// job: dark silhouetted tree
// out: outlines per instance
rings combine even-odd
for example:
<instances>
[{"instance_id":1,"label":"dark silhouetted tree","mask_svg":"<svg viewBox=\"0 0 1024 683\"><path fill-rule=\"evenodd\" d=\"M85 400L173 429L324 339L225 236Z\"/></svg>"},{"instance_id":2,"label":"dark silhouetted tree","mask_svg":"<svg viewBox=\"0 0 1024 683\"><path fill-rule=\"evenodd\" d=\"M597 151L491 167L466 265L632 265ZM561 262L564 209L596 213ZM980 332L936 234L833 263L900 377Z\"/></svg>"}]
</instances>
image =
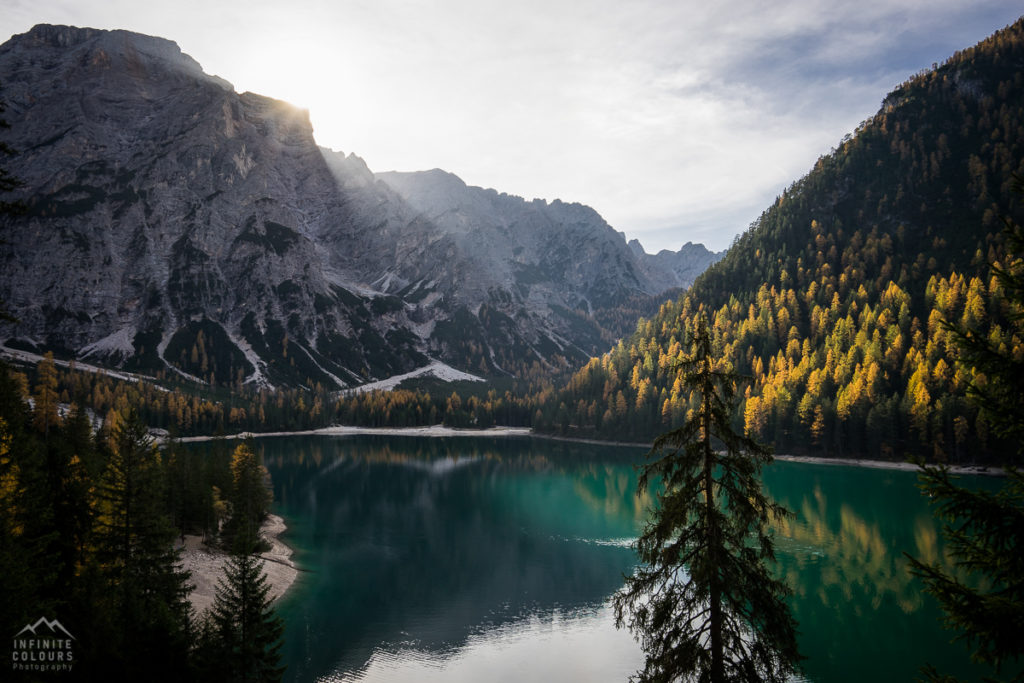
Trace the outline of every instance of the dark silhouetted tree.
<instances>
[{"instance_id":1,"label":"dark silhouetted tree","mask_svg":"<svg viewBox=\"0 0 1024 683\"><path fill-rule=\"evenodd\" d=\"M628 625L646 652L646 664L636 677L641 681L785 681L799 662L794 620L784 599L789 589L769 573L766 562L774 560L773 542L768 531L769 521L789 513L763 496L758 475L761 467L772 460L769 450L732 430L733 394L737 376L715 365L707 320L701 313L697 320L691 354L678 364L682 382L699 394L699 404L686 424L658 437L640 476L641 492L653 481L661 482L654 514L636 545L641 564L613 600L617 626Z\"/></svg>"},{"instance_id":2,"label":"dark silhouetted tree","mask_svg":"<svg viewBox=\"0 0 1024 683\"><path fill-rule=\"evenodd\" d=\"M966 642L973 660L991 666L999 676L1009 669L1016 669L1009 680L1024 681L1024 638L1024 552L1024 473L1017 469L1024 451L1024 404L1021 400L1021 389L1024 385L1024 357L1015 346L998 345L974 328L958 326L948 321L944 323L961 351L961 362L975 374L968 391L994 432L1017 446L1015 457L1007 463L1008 477L997 493L960 487L945 467L922 467L921 488L932 501L938 518L944 522L943 531L957 572L910 557L911 571L925 582L926 590L937 598L945 611L944 623L959 634L955 638ZM1024 340L1024 248L1024 229L1007 219L1004 233L1009 250L1003 265L991 267L1014 338ZM930 666L924 670L932 681L953 681ZM1016 186L1021 192L1021 181L1018 176Z\"/></svg>"},{"instance_id":3,"label":"dark silhouetted tree","mask_svg":"<svg viewBox=\"0 0 1024 683\"><path fill-rule=\"evenodd\" d=\"M214 605L203 626L197 659L203 672L210 680L249 682L280 681L284 671L280 664L280 640L283 633L283 621L275 614L262 559L256 553L261 544L259 536L259 523L265 515L270 498L265 471L250 444L241 444L234 452L232 466L234 476L232 554L216 589Z\"/></svg>"},{"instance_id":4,"label":"dark silhouetted tree","mask_svg":"<svg viewBox=\"0 0 1024 683\"><path fill-rule=\"evenodd\" d=\"M204 633L206 644L201 651L200 664L213 681L265 682L280 681L285 669L280 666L280 651L283 622L275 613L261 558L256 554L242 550L243 544L237 544L216 589L215 600ZM249 539L250 545L255 544L255 539Z\"/></svg>"},{"instance_id":5,"label":"dark silhouetted tree","mask_svg":"<svg viewBox=\"0 0 1024 683\"><path fill-rule=\"evenodd\" d=\"M133 412L123 419L114 412L111 416L108 462L97 493L99 511L94 532L101 575L109 587L104 612L110 617L108 646L118 655L116 665L128 679L167 679L183 674L191 636L188 573L178 568L178 552L173 548L174 530L165 512L163 477L158 449L137 414Z\"/></svg>"},{"instance_id":6,"label":"dark silhouetted tree","mask_svg":"<svg viewBox=\"0 0 1024 683\"><path fill-rule=\"evenodd\" d=\"M231 515L223 530L225 545L232 548L238 543L254 542L258 546L261 542L259 535L259 528L269 512L272 495L268 485L269 475L249 441L238 446L233 453L231 465L232 479L232 489L230 497ZM245 552L252 552L255 548L242 546Z\"/></svg>"}]
</instances>

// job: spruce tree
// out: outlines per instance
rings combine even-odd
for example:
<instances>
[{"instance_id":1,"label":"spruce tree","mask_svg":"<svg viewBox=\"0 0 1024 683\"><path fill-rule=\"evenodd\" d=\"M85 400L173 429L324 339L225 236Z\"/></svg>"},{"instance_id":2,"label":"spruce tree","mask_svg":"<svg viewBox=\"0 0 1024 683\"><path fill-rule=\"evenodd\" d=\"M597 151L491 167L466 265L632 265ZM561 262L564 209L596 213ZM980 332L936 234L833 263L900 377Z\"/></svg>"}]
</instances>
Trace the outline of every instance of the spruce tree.
<instances>
[{"instance_id":1,"label":"spruce tree","mask_svg":"<svg viewBox=\"0 0 1024 683\"><path fill-rule=\"evenodd\" d=\"M35 569L36 556L33 540L25 535L29 509L23 469L19 456L26 452L26 430L20 428L25 419L21 400L7 364L0 362L0 595L4 595L4 608L0 610L0 627L3 633L13 633L24 625L40 607L37 593L39 584Z\"/></svg>"},{"instance_id":2,"label":"spruce tree","mask_svg":"<svg viewBox=\"0 0 1024 683\"><path fill-rule=\"evenodd\" d=\"M164 495L159 453L138 415L133 411L123 419L112 413L114 424L109 426L109 458L97 495L99 512L94 533L100 574L108 587L103 612L111 621L105 625L110 641L102 644L109 651L95 653L98 667L105 660L116 661L119 670L138 679L172 679L184 672L191 635L188 573L178 567L178 552L173 548L174 531L164 509Z\"/></svg>"},{"instance_id":3,"label":"spruce tree","mask_svg":"<svg viewBox=\"0 0 1024 683\"><path fill-rule=\"evenodd\" d=\"M691 354L679 366L683 382L700 396L700 404L686 424L658 437L642 469L638 491L646 491L650 482L660 481L656 507L636 545L641 564L613 600L617 626L627 625L641 643L647 660L636 678L641 681L785 681L799 663L795 622L786 603L787 586L771 576L765 562L774 561L773 542L768 530L769 522L788 513L763 495L757 474L772 458L767 448L734 431L731 425L733 392L738 376L716 366L706 317L698 315Z\"/></svg>"},{"instance_id":4,"label":"spruce tree","mask_svg":"<svg viewBox=\"0 0 1024 683\"><path fill-rule=\"evenodd\" d=\"M253 542L256 546L242 549L250 552L262 544L259 534L259 528L269 512L272 495L268 485L269 476L250 441L238 446L233 453L231 462L232 486L230 498L231 516L223 530L225 545L230 548L239 543Z\"/></svg>"},{"instance_id":5,"label":"spruce tree","mask_svg":"<svg viewBox=\"0 0 1024 683\"><path fill-rule=\"evenodd\" d=\"M921 488L934 505L936 516L944 522L943 531L956 572L909 556L912 573L923 580L926 590L937 598L943 608L947 627L959 632L955 639L967 642L973 660L991 666L998 676L1011 671L1009 680L1024 681L1024 552L1024 472L1018 469L1024 450L1024 402L1020 401L1024 378L1024 357L1019 349L996 344L978 330L944 321L960 350L960 361L975 377L967 390L996 434L1017 447L1016 458L1006 464L1008 475L1001 489L993 493L959 486L945 467L922 466ZM1004 218L1007 255L1003 264L990 267L1001 292L1001 305L1009 320L1011 336L1024 341L1024 232L1024 228ZM953 681L928 665L924 670L930 681ZM1016 191L1022 193L1021 178L1016 177Z\"/></svg>"},{"instance_id":6,"label":"spruce tree","mask_svg":"<svg viewBox=\"0 0 1024 683\"><path fill-rule=\"evenodd\" d=\"M271 498L266 472L250 442L238 446L233 453L231 466L233 481L231 500L232 513L225 532L233 552L216 589L215 600L205 630L205 641L199 652L200 665L211 679L252 682L279 681L285 670L280 666L280 640L283 633L283 621L275 614L262 561L257 554L263 543L259 535L260 524L267 514Z\"/></svg>"},{"instance_id":7,"label":"spruce tree","mask_svg":"<svg viewBox=\"0 0 1024 683\"><path fill-rule=\"evenodd\" d=\"M201 651L201 665L211 680L253 683L279 681L285 669L280 666L280 652L283 622L275 613L272 600L269 596L270 587L259 556L246 550L245 546L254 547L256 540L252 538L239 540L218 584L205 637L207 641Z\"/></svg>"}]
</instances>

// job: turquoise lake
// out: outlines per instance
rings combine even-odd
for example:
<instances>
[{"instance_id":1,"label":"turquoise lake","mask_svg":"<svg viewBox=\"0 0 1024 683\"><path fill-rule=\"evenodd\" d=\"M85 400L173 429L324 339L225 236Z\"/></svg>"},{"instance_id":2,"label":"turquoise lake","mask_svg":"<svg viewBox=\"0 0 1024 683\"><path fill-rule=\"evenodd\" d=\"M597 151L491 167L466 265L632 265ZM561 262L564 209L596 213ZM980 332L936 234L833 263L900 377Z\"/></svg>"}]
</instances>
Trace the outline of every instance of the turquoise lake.
<instances>
[{"instance_id":1,"label":"turquoise lake","mask_svg":"<svg viewBox=\"0 0 1024 683\"><path fill-rule=\"evenodd\" d=\"M642 663L643 655L627 630L616 631L607 601L636 562L629 546L639 533L651 499L637 497L635 463L643 460L643 449L596 446L517 437L290 436L255 440L273 479L276 510L290 526L284 538L304 571L278 607L287 624L283 652L287 681L625 681ZM940 611L907 572L904 551L924 558L941 558L942 548L937 526L911 472L776 461L763 474L768 494L797 514L790 522L776 528L778 571L795 590L790 602L799 624L805 678L811 681L912 681L925 662L967 678L975 676L962 645L949 645L951 634L940 627Z\"/></svg>"}]
</instances>

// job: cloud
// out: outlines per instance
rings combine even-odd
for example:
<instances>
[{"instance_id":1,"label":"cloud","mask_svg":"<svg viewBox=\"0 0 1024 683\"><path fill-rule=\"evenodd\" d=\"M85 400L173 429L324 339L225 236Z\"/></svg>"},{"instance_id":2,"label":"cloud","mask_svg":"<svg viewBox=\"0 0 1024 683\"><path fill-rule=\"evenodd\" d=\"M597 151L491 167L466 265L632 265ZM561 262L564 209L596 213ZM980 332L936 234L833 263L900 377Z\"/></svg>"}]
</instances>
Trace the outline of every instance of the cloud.
<instances>
[{"instance_id":1,"label":"cloud","mask_svg":"<svg viewBox=\"0 0 1024 683\"><path fill-rule=\"evenodd\" d=\"M786 187L878 107L886 93L909 76L1016 19L1016 11L1000 0L861 0L696 1L660 0L520 0L513 4L471 0L323 0L142 3L118 0L88 5L78 2L0 0L0 36L44 21L134 30L172 38L208 70L245 89L284 99L309 109L319 142L363 156L374 170L445 168L469 182L524 196L585 202L651 250L700 239L722 249Z\"/></svg>"}]
</instances>

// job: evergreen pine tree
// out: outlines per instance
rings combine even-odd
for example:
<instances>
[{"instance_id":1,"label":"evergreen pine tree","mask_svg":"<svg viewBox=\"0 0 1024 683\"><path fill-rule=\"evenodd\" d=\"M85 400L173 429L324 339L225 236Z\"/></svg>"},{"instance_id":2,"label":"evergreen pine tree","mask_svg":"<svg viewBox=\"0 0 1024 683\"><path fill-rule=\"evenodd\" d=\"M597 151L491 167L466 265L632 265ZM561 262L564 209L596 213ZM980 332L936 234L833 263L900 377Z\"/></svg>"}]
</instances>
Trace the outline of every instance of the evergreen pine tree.
<instances>
[{"instance_id":1,"label":"evergreen pine tree","mask_svg":"<svg viewBox=\"0 0 1024 683\"><path fill-rule=\"evenodd\" d=\"M211 680L253 683L280 681L285 669L280 666L280 641L283 634L283 622L276 614L269 593L270 588L259 556L244 549L255 547L256 538L240 539L218 584L210 617L211 628L207 628L207 642L203 664Z\"/></svg>"},{"instance_id":2,"label":"evergreen pine tree","mask_svg":"<svg viewBox=\"0 0 1024 683\"><path fill-rule=\"evenodd\" d=\"M921 487L934 501L937 516L944 522L943 535L948 543L949 553L959 571L954 573L937 564L927 564L910 556L911 572L922 579L928 592L937 598L945 613L944 622L948 628L959 632L955 639L965 641L970 649L972 660L992 667L998 676L1012 670L1010 681L1024 682L1024 643L1020 637L1024 632L1024 555L1019 551L1024 537L1024 473L1011 468L1005 485L996 492L969 489L957 485L946 468L924 467L921 476ZM957 679L942 674L929 664L924 671L929 680L950 682Z\"/></svg>"},{"instance_id":3,"label":"evergreen pine tree","mask_svg":"<svg viewBox=\"0 0 1024 683\"><path fill-rule=\"evenodd\" d=\"M42 360L37 365L38 380L35 391L34 423L41 434L46 438L50 430L58 426L60 422L58 415L57 373L52 352L47 352Z\"/></svg>"},{"instance_id":4,"label":"evergreen pine tree","mask_svg":"<svg viewBox=\"0 0 1024 683\"><path fill-rule=\"evenodd\" d=\"M94 459L95 446L90 427L81 408L77 408L67 419L50 424L49 428L52 432L40 445L40 486L33 493L47 510L39 516L46 520L54 582L48 588L55 598L66 600L77 573L85 560L85 551L92 525L91 490L94 483L86 464ZM40 425L38 410L47 410L37 401L34 424Z\"/></svg>"},{"instance_id":5,"label":"evergreen pine tree","mask_svg":"<svg viewBox=\"0 0 1024 683\"><path fill-rule=\"evenodd\" d=\"M216 680L246 681L279 681L284 671L280 666L280 639L283 632L283 622L275 614L265 573L257 553L261 545L258 528L267 513L271 498L267 483L266 471L250 443L238 445L233 454L231 465L232 475L231 516L224 532L232 549L232 555L218 584L206 631L208 641L200 652L201 667Z\"/></svg>"},{"instance_id":6,"label":"evergreen pine tree","mask_svg":"<svg viewBox=\"0 0 1024 683\"><path fill-rule=\"evenodd\" d=\"M103 612L110 621L105 625L110 641L102 645L110 651L95 653L97 667L107 658L129 677L138 680L174 679L184 672L191 636L188 573L178 568L178 553L173 547L174 531L165 513L159 452L138 415L133 412L123 419L112 413L115 424L110 426L109 460L98 491L98 511L95 535L100 572L109 588Z\"/></svg>"},{"instance_id":7,"label":"evergreen pine tree","mask_svg":"<svg viewBox=\"0 0 1024 683\"><path fill-rule=\"evenodd\" d=\"M271 500L267 473L251 444L247 442L239 445L233 452L231 460L232 485L230 499L231 515L223 531L224 541L231 549L231 557L217 586L214 604L200 628L200 640L196 656L200 670L208 680L256 682L279 681L285 671L280 665L280 640L283 633L283 622L275 613L262 560L257 554L262 544L259 534L260 525L268 513Z\"/></svg>"},{"instance_id":8,"label":"evergreen pine tree","mask_svg":"<svg viewBox=\"0 0 1024 683\"><path fill-rule=\"evenodd\" d=\"M636 545L641 565L613 600L617 626L628 625L646 652L645 666L638 674L639 681L784 681L794 670L800 658L797 648L795 622L785 601L788 588L770 575L765 562L774 560L773 542L766 529L770 520L788 513L765 498L757 474L772 459L768 450L754 441L734 432L730 424L736 374L715 367L707 318L697 316L692 354L680 363L683 383L699 395L699 407L685 425L659 436L641 473L639 488L643 492L653 480L661 481L655 511Z\"/></svg>"},{"instance_id":9,"label":"evergreen pine tree","mask_svg":"<svg viewBox=\"0 0 1024 683\"><path fill-rule=\"evenodd\" d=\"M4 596L4 609L0 610L0 628L5 633L13 633L31 618L31 610L39 608L36 596L37 582L32 562L33 556L31 545L25 537L25 489L22 472L18 462L17 449L22 445L0 405L0 595ZM0 363L0 395L10 389L6 365Z\"/></svg>"},{"instance_id":10,"label":"evergreen pine tree","mask_svg":"<svg viewBox=\"0 0 1024 683\"><path fill-rule=\"evenodd\" d=\"M260 545L259 528L269 512L272 496L267 484L269 475L249 441L238 446L233 453L231 462L232 486L230 498L231 516L224 528L225 544L231 549L238 543L243 543L243 550L250 552ZM256 543L254 547L244 547L247 542Z\"/></svg>"},{"instance_id":11,"label":"evergreen pine tree","mask_svg":"<svg viewBox=\"0 0 1024 683\"><path fill-rule=\"evenodd\" d=\"M1024 451L1024 408L1019 396L1024 383L1024 359L1018 349L997 345L980 332L945 321L944 326L953 336L961 353L961 362L974 371L976 377L967 390L996 434L1017 446L1016 460L1007 464L1008 476L1000 491L993 493L959 487L945 467L922 467L921 488L934 504L937 516L944 522L943 529L957 572L910 557L911 572L923 580L927 591L937 598L945 611L945 625L960 632L955 639L966 641L973 660L991 666L999 676L1008 668L1015 670L1010 681L1024 681L1024 576L1024 473L1016 468ZM1014 337L1024 340L1024 257L1024 229L1004 218L1008 255L1003 265L991 267L998 282ZM952 681L929 665L924 672L933 681ZM1021 179L1017 176L1017 192L1021 192Z\"/></svg>"}]
</instances>

